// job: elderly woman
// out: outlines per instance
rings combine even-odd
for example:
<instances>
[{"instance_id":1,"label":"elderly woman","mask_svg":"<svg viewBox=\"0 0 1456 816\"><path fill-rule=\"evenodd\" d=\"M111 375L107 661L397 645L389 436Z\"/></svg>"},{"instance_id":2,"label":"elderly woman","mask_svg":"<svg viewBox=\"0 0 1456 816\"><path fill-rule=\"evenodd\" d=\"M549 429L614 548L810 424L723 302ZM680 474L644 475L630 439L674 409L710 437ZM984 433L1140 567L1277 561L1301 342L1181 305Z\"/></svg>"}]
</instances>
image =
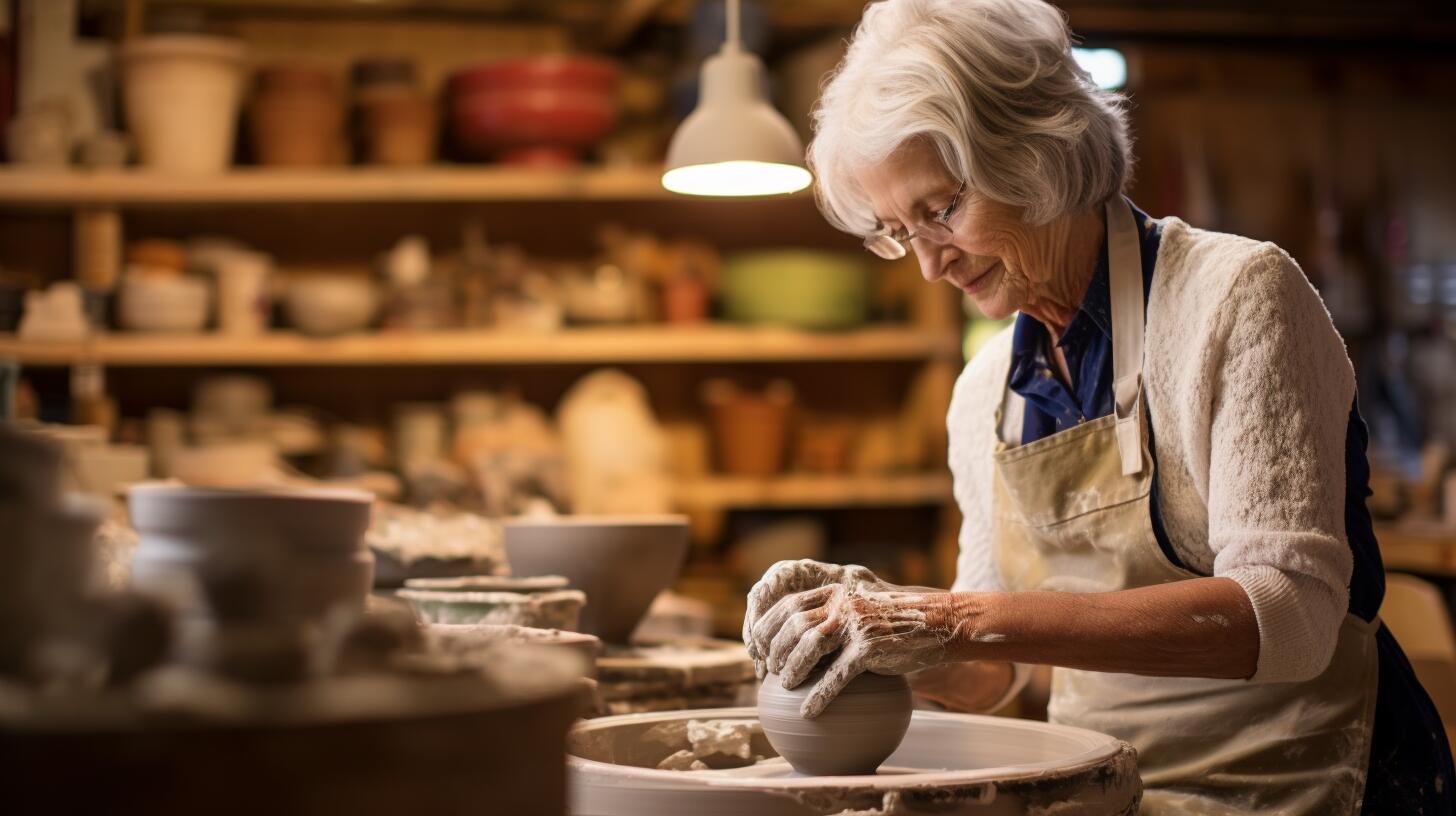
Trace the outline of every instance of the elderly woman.
<instances>
[{"instance_id":1,"label":"elderly woman","mask_svg":"<svg viewBox=\"0 0 1456 816\"><path fill-rule=\"evenodd\" d=\"M955 495L965 517L956 584L951 592L888 585L865 569L801 561L776 564L751 592L744 636L761 674L772 671L786 687L814 683L803 713L812 718L859 672L905 673L940 702L994 702L1015 691L1025 663L1055 666L1050 717L1122 738L1138 748L1146 813L1448 813L1455 780L1442 724L1393 638L1376 617L1383 595L1382 564L1366 505L1368 469L1351 365L1323 304L1292 259L1275 245L1196 229L1175 218L1151 219L1122 196L1133 161L1121 97L1097 89L1073 61L1063 17L1042 0L887 0L870 5L819 105L810 156L825 217L886 259L914 252L925 279L959 288L990 318L1020 315L966 365L947 417Z\"/></svg>"}]
</instances>

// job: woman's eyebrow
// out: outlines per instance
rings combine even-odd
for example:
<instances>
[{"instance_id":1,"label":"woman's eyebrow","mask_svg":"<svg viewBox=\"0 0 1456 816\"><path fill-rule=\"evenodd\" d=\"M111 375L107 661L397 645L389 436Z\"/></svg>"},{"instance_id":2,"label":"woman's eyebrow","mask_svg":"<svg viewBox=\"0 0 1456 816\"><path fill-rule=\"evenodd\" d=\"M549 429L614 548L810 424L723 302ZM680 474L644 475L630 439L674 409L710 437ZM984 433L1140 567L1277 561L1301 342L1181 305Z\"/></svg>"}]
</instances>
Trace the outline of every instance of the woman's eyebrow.
<instances>
[{"instance_id":1,"label":"woman's eyebrow","mask_svg":"<svg viewBox=\"0 0 1456 816\"><path fill-rule=\"evenodd\" d=\"M929 202L939 197L953 197L958 187L958 184L937 185L911 201L914 209L929 210ZM878 224L884 225L892 221L898 223L898 219L887 219L872 210L872 215Z\"/></svg>"}]
</instances>

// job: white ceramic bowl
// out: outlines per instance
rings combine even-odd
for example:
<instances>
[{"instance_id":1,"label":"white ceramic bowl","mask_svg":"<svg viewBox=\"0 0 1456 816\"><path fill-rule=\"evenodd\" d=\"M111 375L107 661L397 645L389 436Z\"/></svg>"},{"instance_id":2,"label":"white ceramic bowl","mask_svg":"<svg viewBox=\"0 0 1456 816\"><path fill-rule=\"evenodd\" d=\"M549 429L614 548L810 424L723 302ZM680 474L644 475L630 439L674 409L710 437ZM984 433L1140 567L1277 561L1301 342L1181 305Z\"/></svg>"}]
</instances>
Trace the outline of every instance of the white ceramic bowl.
<instances>
[{"instance_id":1,"label":"white ceramic bowl","mask_svg":"<svg viewBox=\"0 0 1456 816\"><path fill-rule=\"evenodd\" d=\"M142 274L128 274L123 277L118 296L118 319L122 328L140 332L194 333L203 330L208 318L211 295L209 283L201 278L186 275L158 276Z\"/></svg>"},{"instance_id":2,"label":"white ceramic bowl","mask_svg":"<svg viewBox=\"0 0 1456 816\"><path fill-rule=\"evenodd\" d=\"M686 516L629 516L613 517L569 516L546 518L525 518L509 520L503 525L503 540L514 576L564 575L574 587L586 592L587 604L581 614L580 631L595 635L610 643L626 643L658 593L669 586L679 575L688 547L688 528Z\"/></svg>"},{"instance_id":3,"label":"white ceramic bowl","mask_svg":"<svg viewBox=\"0 0 1456 816\"><path fill-rule=\"evenodd\" d=\"M288 283L285 299L286 309L291 323L303 333L324 336L342 334L361 330L369 324L377 309L377 292L372 282L365 277L356 275L315 273L297 277Z\"/></svg>"},{"instance_id":4,"label":"white ceramic bowl","mask_svg":"<svg viewBox=\"0 0 1456 816\"><path fill-rule=\"evenodd\" d=\"M362 491L338 489L284 489L230 490L150 484L135 486L128 491L130 518L141 539L132 561L132 582L167 596L179 606L205 615L211 613L204 586L209 577L236 577L257 593L246 601L256 605L264 616L275 619L319 618L337 605L362 609L373 580L373 556L365 544L373 497Z\"/></svg>"}]
</instances>

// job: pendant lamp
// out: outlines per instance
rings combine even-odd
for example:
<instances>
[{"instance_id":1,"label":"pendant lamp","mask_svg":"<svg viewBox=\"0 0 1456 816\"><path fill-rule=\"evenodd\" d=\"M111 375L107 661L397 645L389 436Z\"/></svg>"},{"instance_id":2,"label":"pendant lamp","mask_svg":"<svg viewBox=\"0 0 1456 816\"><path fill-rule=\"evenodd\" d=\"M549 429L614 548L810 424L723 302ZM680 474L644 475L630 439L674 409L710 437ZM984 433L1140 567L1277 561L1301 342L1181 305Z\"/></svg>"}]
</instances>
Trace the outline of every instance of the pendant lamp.
<instances>
[{"instance_id":1,"label":"pendant lamp","mask_svg":"<svg viewBox=\"0 0 1456 816\"><path fill-rule=\"evenodd\" d=\"M785 194L802 190L812 182L812 176L803 163L803 145L792 125L766 100L764 69L757 56L741 47L739 31L739 0L727 0L727 37L718 53L704 61L700 75L698 107L678 127L670 143L662 185L671 192L693 196L743 197Z\"/></svg>"}]
</instances>

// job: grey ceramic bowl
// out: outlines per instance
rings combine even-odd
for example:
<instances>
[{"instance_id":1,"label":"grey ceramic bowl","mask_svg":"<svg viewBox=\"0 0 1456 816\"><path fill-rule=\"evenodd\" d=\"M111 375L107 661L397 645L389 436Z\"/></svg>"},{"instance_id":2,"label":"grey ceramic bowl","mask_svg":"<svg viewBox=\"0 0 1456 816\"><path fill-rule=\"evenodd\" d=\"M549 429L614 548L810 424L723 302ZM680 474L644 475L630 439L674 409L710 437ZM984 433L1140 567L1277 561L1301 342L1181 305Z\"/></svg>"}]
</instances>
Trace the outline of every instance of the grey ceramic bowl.
<instances>
[{"instance_id":1,"label":"grey ceramic bowl","mask_svg":"<svg viewBox=\"0 0 1456 816\"><path fill-rule=\"evenodd\" d=\"M128 489L130 519L140 538L132 563L132 583L168 596L181 607L198 613L225 614L212 606L219 599L207 597L204 587L212 578L247 587L246 598L229 591L228 604L247 606L247 614L275 618L318 618L338 604L361 610L372 584L373 558L363 539L370 520L373 495L360 491L329 488L233 490L149 484Z\"/></svg>"},{"instance_id":2,"label":"grey ceramic bowl","mask_svg":"<svg viewBox=\"0 0 1456 816\"><path fill-rule=\"evenodd\" d=\"M503 538L508 560L514 576L564 575L573 587L586 592L587 603L581 614L579 631L599 636L606 643L626 643L658 593L669 586L680 573L688 548L688 523L684 515L604 517L572 516L508 520L503 526Z\"/></svg>"}]
</instances>

